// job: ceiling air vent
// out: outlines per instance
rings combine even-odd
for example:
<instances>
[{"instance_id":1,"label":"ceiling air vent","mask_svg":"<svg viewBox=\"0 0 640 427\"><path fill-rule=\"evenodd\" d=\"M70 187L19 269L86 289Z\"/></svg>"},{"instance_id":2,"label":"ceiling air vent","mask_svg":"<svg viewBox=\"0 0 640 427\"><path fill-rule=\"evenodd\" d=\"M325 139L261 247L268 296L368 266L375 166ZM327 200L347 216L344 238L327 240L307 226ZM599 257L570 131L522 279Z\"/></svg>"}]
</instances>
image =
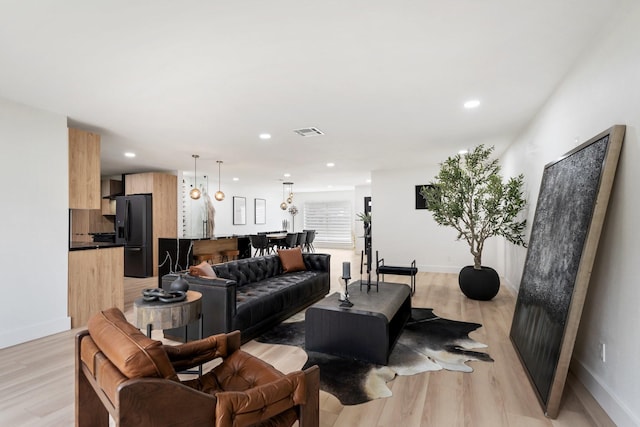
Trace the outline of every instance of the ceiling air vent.
<instances>
[{"instance_id":1,"label":"ceiling air vent","mask_svg":"<svg viewBox=\"0 0 640 427\"><path fill-rule=\"evenodd\" d=\"M301 136L306 137L316 136L320 135L324 135L324 133L318 129L314 127L311 127L307 128L303 128L294 130L294 132Z\"/></svg>"}]
</instances>

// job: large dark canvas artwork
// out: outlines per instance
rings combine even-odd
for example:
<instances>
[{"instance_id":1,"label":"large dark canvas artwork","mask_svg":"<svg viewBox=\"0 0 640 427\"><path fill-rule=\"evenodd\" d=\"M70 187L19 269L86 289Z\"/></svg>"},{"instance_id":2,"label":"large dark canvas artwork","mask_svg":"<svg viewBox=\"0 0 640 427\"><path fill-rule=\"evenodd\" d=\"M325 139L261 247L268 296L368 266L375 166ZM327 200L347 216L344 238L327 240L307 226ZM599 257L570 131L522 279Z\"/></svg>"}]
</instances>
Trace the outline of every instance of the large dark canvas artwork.
<instances>
[{"instance_id":1,"label":"large dark canvas artwork","mask_svg":"<svg viewBox=\"0 0 640 427\"><path fill-rule=\"evenodd\" d=\"M600 134L568 153L560 159L545 166L524 268L511 329L510 336L547 416L555 419L557 415L592 268L625 131L625 126L617 125Z\"/></svg>"}]
</instances>

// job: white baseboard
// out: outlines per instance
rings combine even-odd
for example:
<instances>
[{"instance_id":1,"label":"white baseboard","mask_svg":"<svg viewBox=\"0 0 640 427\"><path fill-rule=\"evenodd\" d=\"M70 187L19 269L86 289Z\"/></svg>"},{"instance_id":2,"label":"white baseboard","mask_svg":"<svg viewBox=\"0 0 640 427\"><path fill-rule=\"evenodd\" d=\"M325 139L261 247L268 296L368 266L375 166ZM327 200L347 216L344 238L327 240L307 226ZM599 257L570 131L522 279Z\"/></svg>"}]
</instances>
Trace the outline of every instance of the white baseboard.
<instances>
[{"instance_id":1,"label":"white baseboard","mask_svg":"<svg viewBox=\"0 0 640 427\"><path fill-rule=\"evenodd\" d=\"M462 268L458 266L451 266L429 265L417 264L416 266L419 272L424 272L447 273L453 273L458 274ZM407 265L406 263L401 265Z\"/></svg>"},{"instance_id":2,"label":"white baseboard","mask_svg":"<svg viewBox=\"0 0 640 427\"><path fill-rule=\"evenodd\" d=\"M70 330L71 326L71 321L70 317L63 317L65 318L53 319L48 321L1 333L0 336L0 349L23 343L29 341L64 331Z\"/></svg>"},{"instance_id":3,"label":"white baseboard","mask_svg":"<svg viewBox=\"0 0 640 427\"><path fill-rule=\"evenodd\" d=\"M619 400L612 391L595 376L592 373L589 369L578 360L572 359L570 368L576 378L580 381L611 419L618 427L629 427L640 426L640 416L633 413L631 409Z\"/></svg>"}]
</instances>

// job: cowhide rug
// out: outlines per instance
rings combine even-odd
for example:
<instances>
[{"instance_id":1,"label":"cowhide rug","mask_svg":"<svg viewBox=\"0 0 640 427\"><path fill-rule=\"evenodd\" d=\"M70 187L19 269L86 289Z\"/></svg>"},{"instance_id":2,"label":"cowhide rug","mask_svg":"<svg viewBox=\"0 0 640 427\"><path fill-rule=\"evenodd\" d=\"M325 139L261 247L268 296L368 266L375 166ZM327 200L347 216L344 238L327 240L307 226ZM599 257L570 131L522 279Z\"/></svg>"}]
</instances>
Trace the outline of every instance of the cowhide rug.
<instances>
[{"instance_id":1,"label":"cowhide rug","mask_svg":"<svg viewBox=\"0 0 640 427\"><path fill-rule=\"evenodd\" d=\"M394 379L396 375L412 375L423 372L444 369L465 372L473 372L472 368L465 364L469 361L481 361L494 362L488 354L472 350L488 346L470 339L467 334L483 326L479 324L443 319L434 314L432 309L420 308L413 308L411 316L391 354L388 366L377 365L372 363L315 352L307 351L308 359L303 369L313 365L319 365L321 389L337 397L343 405L357 405L377 398L390 397L392 393L385 383ZM256 339L260 343L291 345L304 348L304 321L286 321Z\"/></svg>"}]
</instances>

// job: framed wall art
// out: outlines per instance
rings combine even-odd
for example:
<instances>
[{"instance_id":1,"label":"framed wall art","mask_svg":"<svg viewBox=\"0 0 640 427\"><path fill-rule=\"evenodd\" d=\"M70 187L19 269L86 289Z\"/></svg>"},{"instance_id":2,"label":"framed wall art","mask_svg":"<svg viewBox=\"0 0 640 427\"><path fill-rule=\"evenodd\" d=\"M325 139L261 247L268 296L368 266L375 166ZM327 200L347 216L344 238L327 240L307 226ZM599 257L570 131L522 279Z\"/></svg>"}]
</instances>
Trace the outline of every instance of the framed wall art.
<instances>
[{"instance_id":1,"label":"framed wall art","mask_svg":"<svg viewBox=\"0 0 640 427\"><path fill-rule=\"evenodd\" d=\"M422 196L421 191L423 187L427 187L428 189L433 190L435 189L435 186L430 184L425 184L423 185L415 185L415 209L428 209L428 205L426 199Z\"/></svg>"},{"instance_id":2,"label":"framed wall art","mask_svg":"<svg viewBox=\"0 0 640 427\"><path fill-rule=\"evenodd\" d=\"M246 197L241 197L233 196L233 225L246 225Z\"/></svg>"},{"instance_id":3,"label":"framed wall art","mask_svg":"<svg viewBox=\"0 0 640 427\"><path fill-rule=\"evenodd\" d=\"M593 265L625 132L625 125L616 125L579 146L556 161L546 165L543 174L527 253L510 333L510 337L546 415L553 419L557 416Z\"/></svg>"},{"instance_id":4,"label":"framed wall art","mask_svg":"<svg viewBox=\"0 0 640 427\"><path fill-rule=\"evenodd\" d=\"M255 198L254 201L255 224L266 224L266 199Z\"/></svg>"}]
</instances>

